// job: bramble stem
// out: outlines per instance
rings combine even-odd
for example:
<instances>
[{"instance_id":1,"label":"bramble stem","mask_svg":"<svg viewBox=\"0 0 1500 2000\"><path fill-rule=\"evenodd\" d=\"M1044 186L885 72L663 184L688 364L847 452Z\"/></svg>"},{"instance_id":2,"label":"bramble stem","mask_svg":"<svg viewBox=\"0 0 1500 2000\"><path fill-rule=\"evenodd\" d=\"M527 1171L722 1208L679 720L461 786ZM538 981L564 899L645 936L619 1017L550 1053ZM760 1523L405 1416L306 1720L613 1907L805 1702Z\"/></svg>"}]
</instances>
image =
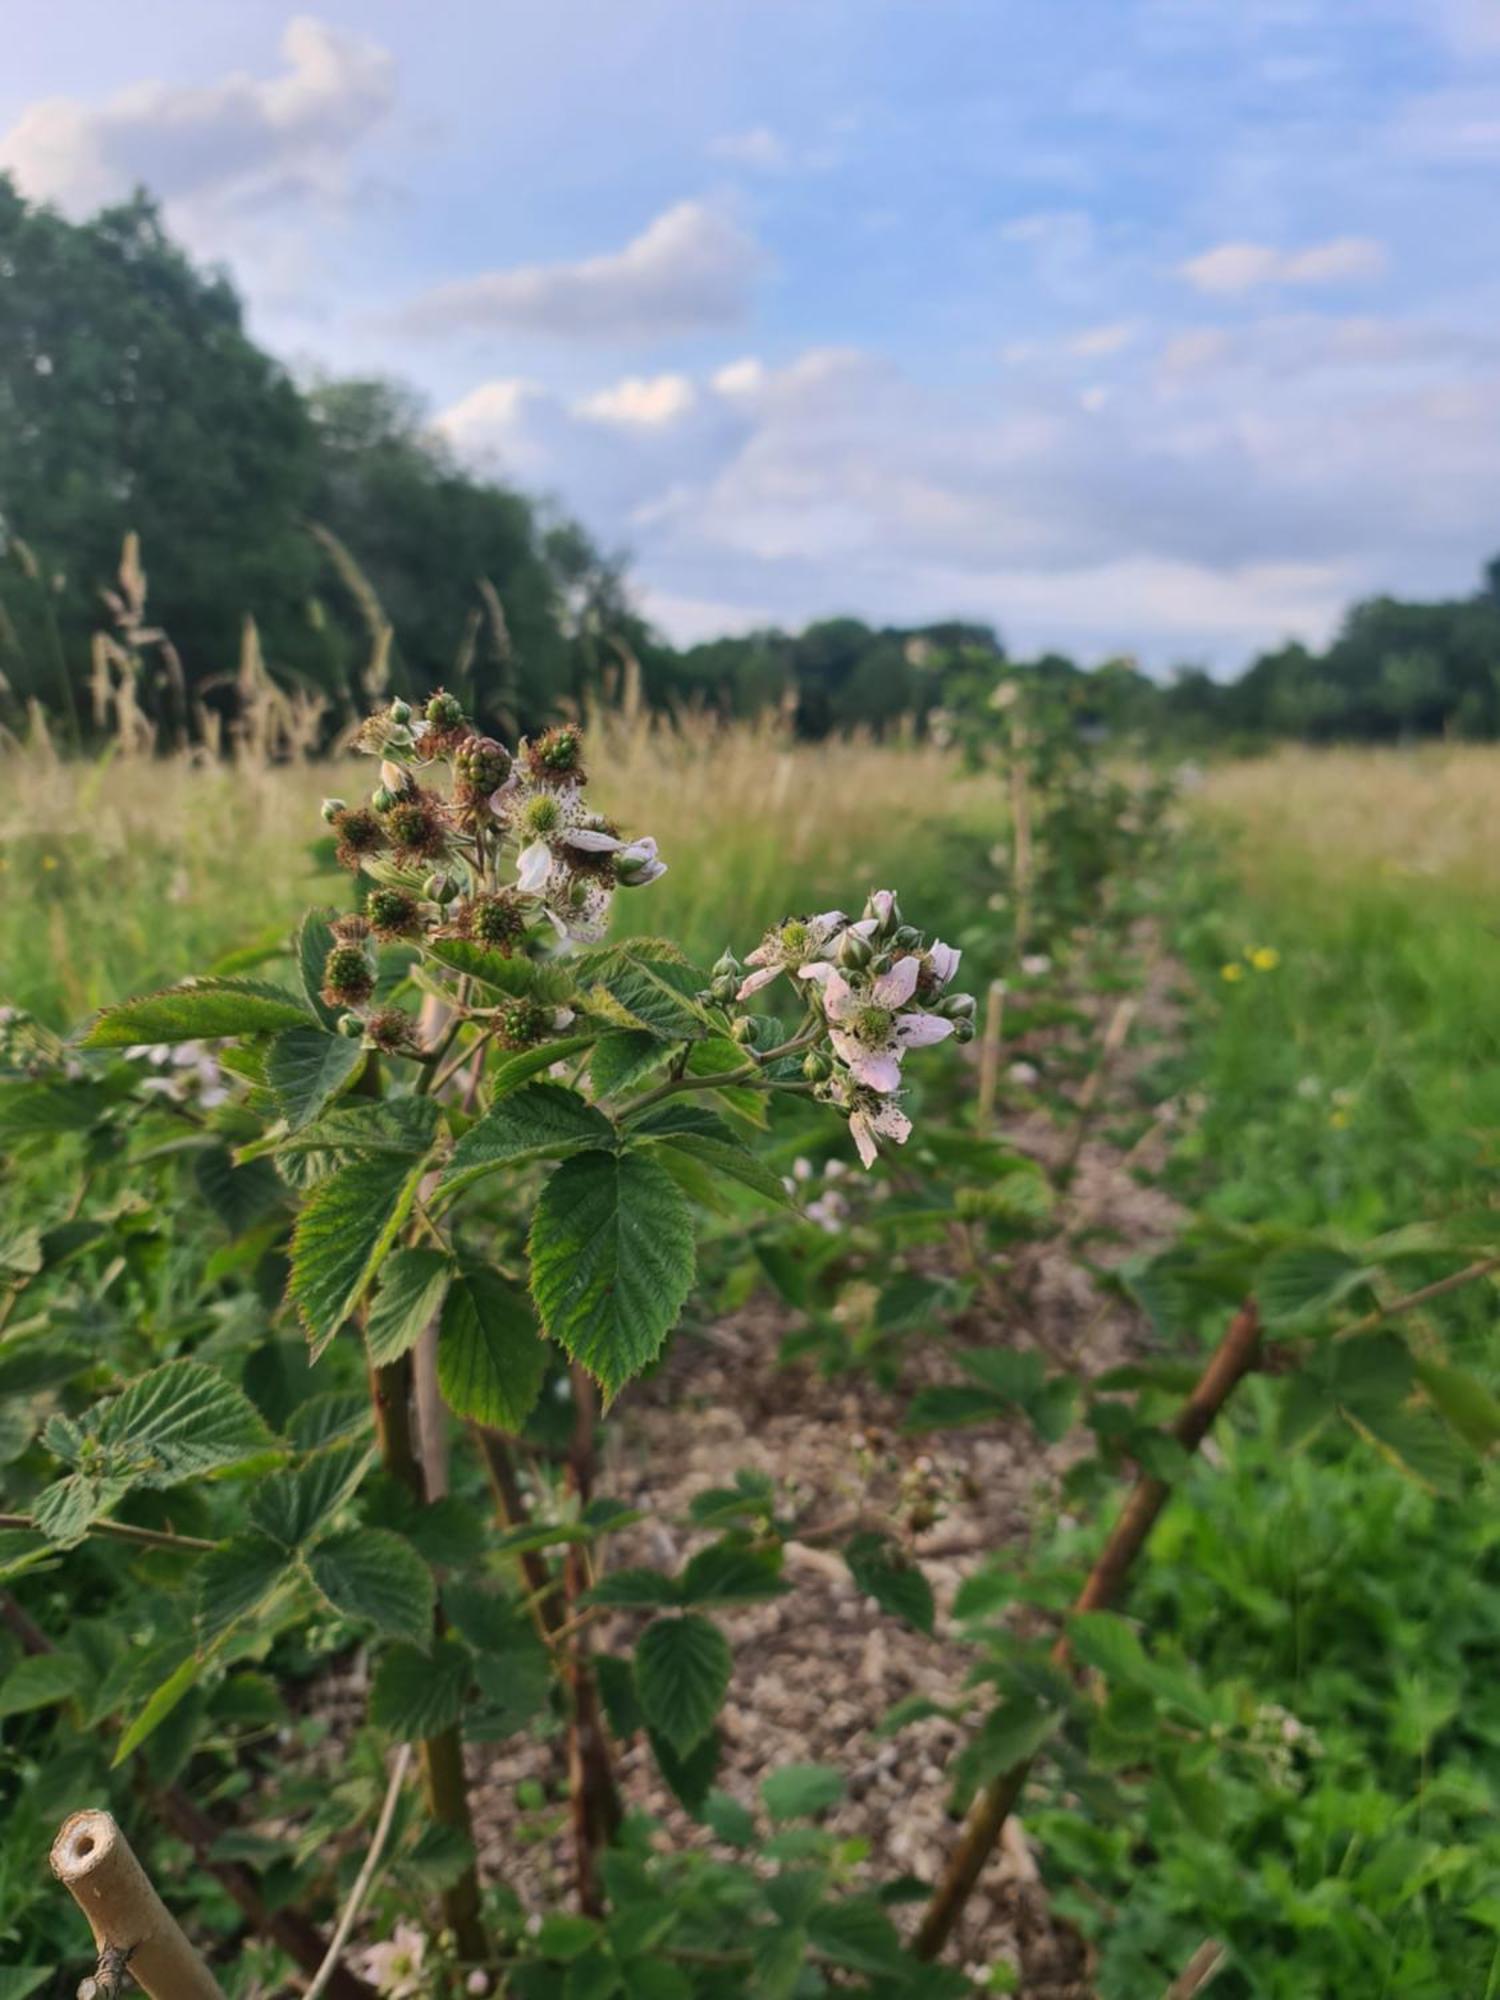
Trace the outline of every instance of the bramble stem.
<instances>
[{"instance_id":1,"label":"bramble stem","mask_svg":"<svg viewBox=\"0 0 1500 2000\"><path fill-rule=\"evenodd\" d=\"M563 1629L572 1634L563 1668L571 1697L568 1737L568 1769L579 1909L585 1916L602 1916L605 1902L596 1864L597 1853L616 1837L623 1815L584 1622L575 1624L572 1615L589 1580L587 1547L575 1541L565 1546L563 1555L566 1619ZM591 1500L597 1465L597 1404L593 1381L576 1365L571 1371L576 1417L567 1463L568 1483L581 1513Z\"/></svg>"},{"instance_id":2,"label":"bramble stem","mask_svg":"<svg viewBox=\"0 0 1500 2000\"><path fill-rule=\"evenodd\" d=\"M371 1371L372 1404L382 1460L387 1472L402 1485L419 1507L427 1503L426 1484L415 1441L412 1410L413 1371L410 1353ZM434 1818L460 1834L473 1849L473 1831L460 1731L456 1724L421 1742L420 1755L429 1808ZM444 1919L466 1956L483 1957L488 1943L480 1912L480 1892L476 1865L472 1862L441 1894ZM443 1623L440 1609L436 1627L441 1633Z\"/></svg>"},{"instance_id":3,"label":"bramble stem","mask_svg":"<svg viewBox=\"0 0 1500 2000\"><path fill-rule=\"evenodd\" d=\"M182 1552L211 1553L221 1545L211 1540L148 1529L106 1519L99 1519L89 1524L88 1533L129 1542L143 1547ZM40 1530L34 1516L22 1514L0 1514L0 1529Z\"/></svg>"},{"instance_id":4,"label":"bramble stem","mask_svg":"<svg viewBox=\"0 0 1500 2000\"><path fill-rule=\"evenodd\" d=\"M948 1941L1028 1779L1037 1752L1000 1773L976 1798L948 1867L936 1887L912 1946L917 1956L927 1961L936 1958ZM1238 1311L1172 1426L1169 1434L1189 1454L1197 1449L1229 1396L1258 1361L1261 1329L1257 1305L1251 1299ZM1143 1473L1138 1477L1115 1526L1071 1609L1071 1616L1104 1609L1117 1599L1173 1489L1167 1482ZM1052 1649L1052 1663L1065 1668L1071 1660L1070 1639L1064 1630Z\"/></svg>"}]
</instances>

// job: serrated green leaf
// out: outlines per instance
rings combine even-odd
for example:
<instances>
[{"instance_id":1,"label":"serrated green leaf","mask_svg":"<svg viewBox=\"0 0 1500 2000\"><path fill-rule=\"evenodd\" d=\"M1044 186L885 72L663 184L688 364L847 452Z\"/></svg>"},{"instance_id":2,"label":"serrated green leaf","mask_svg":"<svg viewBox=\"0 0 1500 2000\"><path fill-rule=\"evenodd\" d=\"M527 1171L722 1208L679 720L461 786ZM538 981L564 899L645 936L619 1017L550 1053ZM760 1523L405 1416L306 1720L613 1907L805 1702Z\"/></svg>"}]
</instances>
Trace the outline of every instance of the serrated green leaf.
<instances>
[{"instance_id":1,"label":"serrated green leaf","mask_svg":"<svg viewBox=\"0 0 1500 2000\"><path fill-rule=\"evenodd\" d=\"M718 1770L723 1747L718 1729L710 1728L687 1752L679 1751L660 1731L648 1730L648 1740L660 1774L671 1792L689 1813L696 1814L710 1790Z\"/></svg>"},{"instance_id":2,"label":"serrated green leaf","mask_svg":"<svg viewBox=\"0 0 1500 2000\"><path fill-rule=\"evenodd\" d=\"M777 1823L800 1818L813 1818L830 1809L842 1799L845 1787L842 1774L831 1767L817 1764L792 1764L777 1768L761 1783L761 1797L768 1815Z\"/></svg>"},{"instance_id":3,"label":"serrated green leaf","mask_svg":"<svg viewBox=\"0 0 1500 2000\"><path fill-rule=\"evenodd\" d=\"M701 1816L703 1821L718 1838L729 1845L742 1848L751 1846L757 1837L754 1815L742 1804L726 1792L715 1790L710 1793L704 1803Z\"/></svg>"},{"instance_id":4,"label":"serrated green leaf","mask_svg":"<svg viewBox=\"0 0 1500 2000\"><path fill-rule=\"evenodd\" d=\"M532 1290L547 1333L601 1383L609 1397L656 1358L691 1289L694 1270L692 1219L680 1191L658 1164L640 1155L588 1152L566 1161L548 1181L537 1207L530 1236Z\"/></svg>"},{"instance_id":5,"label":"serrated green leaf","mask_svg":"<svg viewBox=\"0 0 1500 2000\"><path fill-rule=\"evenodd\" d=\"M687 1605L722 1607L760 1601L785 1594L790 1587L780 1573L782 1561L781 1549L753 1549L733 1541L720 1541L693 1555L682 1575L680 1589L681 1600Z\"/></svg>"},{"instance_id":6,"label":"serrated green leaf","mask_svg":"<svg viewBox=\"0 0 1500 2000\"><path fill-rule=\"evenodd\" d=\"M321 1451L296 1466L279 1470L258 1482L249 1502L250 1523L290 1551L306 1543L353 1493L370 1461L370 1452L358 1444Z\"/></svg>"},{"instance_id":7,"label":"serrated green leaf","mask_svg":"<svg viewBox=\"0 0 1500 2000\"><path fill-rule=\"evenodd\" d=\"M213 1648L240 1620L256 1610L290 1574L291 1557L287 1548L260 1531L237 1535L203 1558L194 1571L195 1634L200 1652Z\"/></svg>"},{"instance_id":8,"label":"serrated green leaf","mask_svg":"<svg viewBox=\"0 0 1500 2000\"><path fill-rule=\"evenodd\" d=\"M425 1248L393 1251L383 1267L378 1290L367 1317L366 1341L370 1362L377 1367L389 1364L411 1349L441 1311L455 1267L451 1258L443 1251Z\"/></svg>"},{"instance_id":9,"label":"serrated green leaf","mask_svg":"<svg viewBox=\"0 0 1500 2000\"><path fill-rule=\"evenodd\" d=\"M1006 1417L1014 1414L1014 1402L991 1390L962 1384L935 1384L919 1391L908 1406L906 1428L916 1430L954 1427Z\"/></svg>"},{"instance_id":10,"label":"serrated green leaf","mask_svg":"<svg viewBox=\"0 0 1500 2000\"><path fill-rule=\"evenodd\" d=\"M290 1131L299 1131L320 1115L354 1078L366 1059L366 1052L357 1040L310 1025L283 1030L273 1038L266 1053L265 1080Z\"/></svg>"},{"instance_id":11,"label":"serrated green leaf","mask_svg":"<svg viewBox=\"0 0 1500 2000\"><path fill-rule=\"evenodd\" d=\"M330 908L310 909L305 915L297 933L294 952L301 988L308 1006L328 1033L335 1031L341 1010L323 1000L321 990L327 958L336 941L332 926L340 913Z\"/></svg>"},{"instance_id":12,"label":"serrated green leaf","mask_svg":"<svg viewBox=\"0 0 1500 2000\"><path fill-rule=\"evenodd\" d=\"M1344 1414L1353 1427L1375 1443L1384 1455L1403 1471L1434 1492L1452 1494L1461 1487L1464 1461L1451 1432L1430 1409L1371 1404L1356 1409L1345 1406Z\"/></svg>"},{"instance_id":13,"label":"serrated green leaf","mask_svg":"<svg viewBox=\"0 0 1500 2000\"><path fill-rule=\"evenodd\" d=\"M77 1426L76 1438L65 1450L78 1452L89 1439L99 1447L112 1476L129 1484L159 1488L230 1466L272 1448L275 1442L262 1417L242 1391L216 1370L198 1361L178 1360L167 1363L128 1385L119 1395L89 1411Z\"/></svg>"},{"instance_id":14,"label":"serrated green leaf","mask_svg":"<svg viewBox=\"0 0 1500 2000\"><path fill-rule=\"evenodd\" d=\"M780 1177L750 1150L735 1140L691 1133L686 1133L657 1142L663 1150L691 1159L718 1177L736 1182L778 1207L787 1208L793 1205Z\"/></svg>"},{"instance_id":15,"label":"serrated green leaf","mask_svg":"<svg viewBox=\"0 0 1500 2000\"><path fill-rule=\"evenodd\" d=\"M305 1004L285 989L258 981L226 979L173 988L134 999L103 1011L84 1038L84 1047L101 1049L267 1033L308 1023L311 1017Z\"/></svg>"},{"instance_id":16,"label":"serrated green leaf","mask_svg":"<svg viewBox=\"0 0 1500 2000\"><path fill-rule=\"evenodd\" d=\"M338 1104L292 1139L278 1143L278 1156L288 1156L306 1152L392 1156L414 1159L425 1154L433 1141L440 1109L430 1097L407 1097L370 1102Z\"/></svg>"},{"instance_id":17,"label":"serrated green leaf","mask_svg":"<svg viewBox=\"0 0 1500 2000\"><path fill-rule=\"evenodd\" d=\"M1260 1268L1256 1278L1256 1294L1264 1322L1270 1327L1305 1319L1328 1310L1373 1275L1369 1267L1334 1247L1321 1245L1288 1246L1273 1253Z\"/></svg>"},{"instance_id":18,"label":"serrated green leaf","mask_svg":"<svg viewBox=\"0 0 1500 2000\"><path fill-rule=\"evenodd\" d=\"M987 1718L963 1757L963 1766L977 1784L986 1784L1033 1756L1052 1735L1058 1724L1057 1712L1030 1696L1019 1696L1001 1703Z\"/></svg>"},{"instance_id":19,"label":"serrated green leaf","mask_svg":"<svg viewBox=\"0 0 1500 2000\"><path fill-rule=\"evenodd\" d=\"M613 1030L601 1036L595 1045L589 1068L591 1085L596 1097L605 1098L629 1087L649 1074L667 1059L669 1051L658 1037L645 1030Z\"/></svg>"},{"instance_id":20,"label":"serrated green leaf","mask_svg":"<svg viewBox=\"0 0 1500 2000\"><path fill-rule=\"evenodd\" d=\"M676 1580L654 1569L639 1567L607 1572L584 1596L583 1602L616 1608L654 1608L675 1606L683 1600Z\"/></svg>"},{"instance_id":21,"label":"serrated green leaf","mask_svg":"<svg viewBox=\"0 0 1500 2000\"><path fill-rule=\"evenodd\" d=\"M497 951L466 939L428 939L423 947L428 957L498 993L511 996L531 996L547 1004L560 1004L572 997L573 983L569 970L518 956L508 957Z\"/></svg>"},{"instance_id":22,"label":"serrated green leaf","mask_svg":"<svg viewBox=\"0 0 1500 2000\"><path fill-rule=\"evenodd\" d=\"M1448 1423L1477 1450L1486 1450L1500 1438L1500 1400L1482 1383L1466 1372L1432 1361L1417 1358L1414 1363L1416 1375L1434 1406Z\"/></svg>"},{"instance_id":23,"label":"serrated green leaf","mask_svg":"<svg viewBox=\"0 0 1500 2000\"><path fill-rule=\"evenodd\" d=\"M554 1083L532 1082L501 1097L463 1136L442 1173L440 1189L451 1196L489 1173L524 1161L559 1156L590 1147L606 1147L614 1144L615 1132L607 1117L568 1087Z\"/></svg>"},{"instance_id":24,"label":"serrated green leaf","mask_svg":"<svg viewBox=\"0 0 1500 2000\"><path fill-rule=\"evenodd\" d=\"M361 1302L411 1212L423 1175L423 1162L396 1155L354 1160L318 1184L304 1206L293 1237L289 1293L299 1310L311 1344L311 1357L314 1361Z\"/></svg>"},{"instance_id":25,"label":"serrated green leaf","mask_svg":"<svg viewBox=\"0 0 1500 2000\"><path fill-rule=\"evenodd\" d=\"M474 1268L454 1277L443 1308L437 1358L439 1386L453 1413L502 1430L519 1430L537 1401L546 1371L546 1349L537 1329L531 1305L525 1294L492 1271Z\"/></svg>"},{"instance_id":26,"label":"serrated green leaf","mask_svg":"<svg viewBox=\"0 0 1500 2000\"><path fill-rule=\"evenodd\" d=\"M72 1654L50 1652L18 1659L0 1682L0 1718L31 1712L69 1700L82 1691L87 1676L83 1661Z\"/></svg>"},{"instance_id":27,"label":"serrated green leaf","mask_svg":"<svg viewBox=\"0 0 1500 2000\"><path fill-rule=\"evenodd\" d=\"M265 1160L236 1161L228 1146L216 1143L199 1149L194 1155L193 1168L197 1188L233 1238L242 1237L259 1222L286 1203L286 1191L274 1168Z\"/></svg>"},{"instance_id":28,"label":"serrated green leaf","mask_svg":"<svg viewBox=\"0 0 1500 2000\"><path fill-rule=\"evenodd\" d=\"M436 1592L431 1571L407 1541L386 1529L360 1528L327 1537L315 1545L304 1557L307 1569L320 1593L337 1612L357 1621L372 1624L381 1633L422 1643L432 1631Z\"/></svg>"},{"instance_id":29,"label":"serrated green leaf","mask_svg":"<svg viewBox=\"0 0 1500 2000\"><path fill-rule=\"evenodd\" d=\"M667 1041L696 1041L710 1034L709 1018L693 996L705 983L703 974L685 962L651 958L641 951L639 940L626 945L602 948L577 967L584 1007L612 1027L635 1033L645 1032Z\"/></svg>"},{"instance_id":30,"label":"serrated green leaf","mask_svg":"<svg viewBox=\"0 0 1500 2000\"><path fill-rule=\"evenodd\" d=\"M1076 1613L1068 1623L1069 1644L1077 1658L1105 1675L1107 1679L1125 1685L1145 1685L1151 1678L1152 1664L1135 1630L1118 1614L1107 1612Z\"/></svg>"},{"instance_id":31,"label":"serrated green leaf","mask_svg":"<svg viewBox=\"0 0 1500 2000\"><path fill-rule=\"evenodd\" d=\"M595 1038L591 1033L559 1037L529 1049L512 1052L494 1063L486 1073L485 1082L488 1099L492 1103L554 1067L558 1063L567 1061L592 1046Z\"/></svg>"},{"instance_id":32,"label":"serrated green leaf","mask_svg":"<svg viewBox=\"0 0 1500 2000\"><path fill-rule=\"evenodd\" d=\"M917 1565L906 1558L895 1542L871 1530L855 1535L844 1548L844 1556L856 1586L885 1610L930 1637L934 1630L935 1604L930 1583Z\"/></svg>"},{"instance_id":33,"label":"serrated green leaf","mask_svg":"<svg viewBox=\"0 0 1500 2000\"><path fill-rule=\"evenodd\" d=\"M372 1422L368 1394L347 1390L321 1393L300 1404L287 1421L287 1436L292 1445L300 1452L315 1452L330 1444L368 1431Z\"/></svg>"},{"instance_id":34,"label":"serrated green leaf","mask_svg":"<svg viewBox=\"0 0 1500 2000\"><path fill-rule=\"evenodd\" d=\"M204 1660L191 1652L171 1674L154 1689L143 1707L126 1728L111 1760L112 1768L118 1767L162 1724L192 1690L203 1670Z\"/></svg>"},{"instance_id":35,"label":"serrated green leaf","mask_svg":"<svg viewBox=\"0 0 1500 2000\"><path fill-rule=\"evenodd\" d=\"M834 1962L859 1972L899 1977L912 1968L892 1921L874 1897L850 1897L838 1902L823 1904L811 1912L806 1921L810 1945Z\"/></svg>"},{"instance_id":36,"label":"serrated green leaf","mask_svg":"<svg viewBox=\"0 0 1500 2000\"><path fill-rule=\"evenodd\" d=\"M1023 1407L1041 1390L1045 1380L1045 1363L1037 1352L999 1348L965 1350L954 1357L958 1363L972 1378L997 1395Z\"/></svg>"},{"instance_id":37,"label":"serrated green leaf","mask_svg":"<svg viewBox=\"0 0 1500 2000\"><path fill-rule=\"evenodd\" d=\"M387 1648L382 1656L371 1689L369 1713L373 1725L405 1740L418 1740L436 1735L457 1721L473 1672L473 1659L467 1647L451 1636L444 1636L426 1650L401 1640Z\"/></svg>"},{"instance_id":38,"label":"serrated green leaf","mask_svg":"<svg viewBox=\"0 0 1500 2000\"><path fill-rule=\"evenodd\" d=\"M641 1705L653 1730L665 1739L680 1756L685 1756L709 1733L728 1688L733 1660L727 1640L713 1622L694 1613L679 1617L658 1618L644 1631L635 1649L635 1674Z\"/></svg>"}]
</instances>

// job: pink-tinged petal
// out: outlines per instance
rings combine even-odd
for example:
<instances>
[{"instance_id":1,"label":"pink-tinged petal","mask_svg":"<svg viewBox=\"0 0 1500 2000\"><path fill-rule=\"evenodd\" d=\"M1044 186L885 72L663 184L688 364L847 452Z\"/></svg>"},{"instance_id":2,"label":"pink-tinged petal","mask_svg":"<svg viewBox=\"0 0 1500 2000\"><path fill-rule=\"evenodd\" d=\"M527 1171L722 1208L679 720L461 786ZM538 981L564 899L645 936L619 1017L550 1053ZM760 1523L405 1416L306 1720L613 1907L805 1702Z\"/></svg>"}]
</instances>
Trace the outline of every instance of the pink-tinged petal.
<instances>
[{"instance_id":1,"label":"pink-tinged petal","mask_svg":"<svg viewBox=\"0 0 1500 2000\"><path fill-rule=\"evenodd\" d=\"M552 871L552 855L545 841L536 841L521 851L517 859L517 879L519 887L527 893L538 893L546 884Z\"/></svg>"},{"instance_id":2,"label":"pink-tinged petal","mask_svg":"<svg viewBox=\"0 0 1500 2000\"><path fill-rule=\"evenodd\" d=\"M626 845L619 838L602 831L586 828L575 828L564 833L563 838L568 845L586 852L617 853Z\"/></svg>"},{"instance_id":3,"label":"pink-tinged petal","mask_svg":"<svg viewBox=\"0 0 1500 2000\"><path fill-rule=\"evenodd\" d=\"M826 989L827 982L834 976L835 968L826 961L806 963L798 969L796 976L801 979L813 981ZM751 953L747 962L755 962L757 954Z\"/></svg>"},{"instance_id":4,"label":"pink-tinged petal","mask_svg":"<svg viewBox=\"0 0 1500 2000\"><path fill-rule=\"evenodd\" d=\"M891 969L874 980L872 997L876 1005L891 1010L899 1009L911 999L917 986L921 963L917 957L908 955L896 960Z\"/></svg>"},{"instance_id":5,"label":"pink-tinged petal","mask_svg":"<svg viewBox=\"0 0 1500 2000\"><path fill-rule=\"evenodd\" d=\"M623 888L638 888L646 886L662 877L668 870L668 864L658 860L653 860L639 866L630 873L619 877L619 886Z\"/></svg>"},{"instance_id":6,"label":"pink-tinged petal","mask_svg":"<svg viewBox=\"0 0 1500 2000\"><path fill-rule=\"evenodd\" d=\"M933 974L940 988L945 987L956 974L962 955L961 951L940 941L934 941L930 949L930 956Z\"/></svg>"},{"instance_id":7,"label":"pink-tinged petal","mask_svg":"<svg viewBox=\"0 0 1500 2000\"><path fill-rule=\"evenodd\" d=\"M896 1104L885 1104L870 1117L873 1130L881 1136L889 1138L903 1145L912 1133L912 1121Z\"/></svg>"},{"instance_id":8,"label":"pink-tinged petal","mask_svg":"<svg viewBox=\"0 0 1500 2000\"><path fill-rule=\"evenodd\" d=\"M746 963L758 966L764 966L771 962L773 957L777 957L779 963L779 955L773 952L769 945L763 944L746 955Z\"/></svg>"},{"instance_id":9,"label":"pink-tinged petal","mask_svg":"<svg viewBox=\"0 0 1500 2000\"><path fill-rule=\"evenodd\" d=\"M886 890L872 892L870 900L874 907L878 923L882 926L888 924L896 900L895 892Z\"/></svg>"},{"instance_id":10,"label":"pink-tinged petal","mask_svg":"<svg viewBox=\"0 0 1500 2000\"><path fill-rule=\"evenodd\" d=\"M850 1117L849 1128L862 1164L866 1170L872 1169L878 1159L878 1150L869 1119L865 1114L857 1112Z\"/></svg>"},{"instance_id":11,"label":"pink-tinged petal","mask_svg":"<svg viewBox=\"0 0 1500 2000\"><path fill-rule=\"evenodd\" d=\"M829 966L826 978L822 980L825 1010L831 1020L842 1021L857 1010L859 1003L852 988L837 967Z\"/></svg>"},{"instance_id":12,"label":"pink-tinged petal","mask_svg":"<svg viewBox=\"0 0 1500 2000\"><path fill-rule=\"evenodd\" d=\"M854 934L868 941L872 940L879 927L878 919L868 917L852 924L848 927Z\"/></svg>"},{"instance_id":13,"label":"pink-tinged petal","mask_svg":"<svg viewBox=\"0 0 1500 2000\"><path fill-rule=\"evenodd\" d=\"M849 1063L850 1072L856 1079L882 1095L887 1095L899 1089L901 1082L900 1052L866 1051Z\"/></svg>"},{"instance_id":14,"label":"pink-tinged petal","mask_svg":"<svg viewBox=\"0 0 1500 2000\"><path fill-rule=\"evenodd\" d=\"M737 999L743 1001L770 984L779 976L781 968L776 966L762 968L748 975L742 982L738 990Z\"/></svg>"},{"instance_id":15,"label":"pink-tinged petal","mask_svg":"<svg viewBox=\"0 0 1500 2000\"><path fill-rule=\"evenodd\" d=\"M830 1044L839 1060L851 1067L867 1053L866 1045L851 1035L834 1027L830 1029Z\"/></svg>"},{"instance_id":16,"label":"pink-tinged petal","mask_svg":"<svg viewBox=\"0 0 1500 2000\"><path fill-rule=\"evenodd\" d=\"M929 1046L944 1040L953 1033L953 1022L937 1015L916 1012L902 1016L896 1023L894 1032L897 1039L904 1047L911 1048Z\"/></svg>"},{"instance_id":17,"label":"pink-tinged petal","mask_svg":"<svg viewBox=\"0 0 1500 2000\"><path fill-rule=\"evenodd\" d=\"M809 929L815 941L820 948L824 945L839 931L846 926L848 921L844 912L836 910L818 914L810 920Z\"/></svg>"}]
</instances>

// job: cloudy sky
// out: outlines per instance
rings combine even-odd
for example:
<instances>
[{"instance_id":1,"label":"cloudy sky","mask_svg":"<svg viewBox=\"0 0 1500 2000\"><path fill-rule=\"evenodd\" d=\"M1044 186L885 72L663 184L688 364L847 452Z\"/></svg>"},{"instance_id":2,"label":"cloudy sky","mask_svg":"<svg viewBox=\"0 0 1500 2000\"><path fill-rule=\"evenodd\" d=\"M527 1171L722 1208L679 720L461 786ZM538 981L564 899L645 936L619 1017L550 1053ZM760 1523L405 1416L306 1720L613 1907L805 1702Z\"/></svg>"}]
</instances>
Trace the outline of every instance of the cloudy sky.
<instances>
[{"instance_id":1,"label":"cloudy sky","mask_svg":"<svg viewBox=\"0 0 1500 2000\"><path fill-rule=\"evenodd\" d=\"M644 608L678 639L844 611L895 622L958 614L994 620L1012 644L1238 666L1254 646L1326 633L1353 595L1466 591L1500 537L1500 0L425 0L339 0L298 16L260 0L58 0L9 40L0 85L0 160L27 190L79 215L145 181L194 252L232 268L260 337L296 366L394 373L422 390L441 429L468 460L551 495L631 559Z\"/></svg>"}]
</instances>

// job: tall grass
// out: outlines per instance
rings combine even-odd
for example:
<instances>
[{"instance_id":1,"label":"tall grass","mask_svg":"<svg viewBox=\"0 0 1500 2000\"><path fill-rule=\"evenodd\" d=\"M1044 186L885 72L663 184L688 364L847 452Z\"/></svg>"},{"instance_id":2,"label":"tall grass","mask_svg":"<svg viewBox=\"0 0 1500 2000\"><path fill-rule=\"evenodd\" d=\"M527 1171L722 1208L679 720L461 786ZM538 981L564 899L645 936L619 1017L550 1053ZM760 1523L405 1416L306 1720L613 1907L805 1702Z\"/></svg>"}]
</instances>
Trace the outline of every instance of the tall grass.
<instances>
[{"instance_id":1,"label":"tall grass","mask_svg":"<svg viewBox=\"0 0 1500 2000\"><path fill-rule=\"evenodd\" d=\"M354 795L375 776L365 758L321 764L112 756L90 763L59 757L41 737L0 757L0 996L63 1026L112 998L199 971L223 954L289 925L310 902L346 900L349 880L313 858L323 793ZM956 839L994 840L999 803L980 779L961 777L950 759L931 746L879 745L859 738L818 745L796 743L776 724L725 727L701 717L670 724L627 709L591 717L590 764L598 804L632 830L656 835L670 870L651 890L650 926L711 957L729 941L743 952L780 913L861 899L870 887L900 882L912 908L940 893ZM646 917L626 894L617 899L617 922L625 928Z\"/></svg>"}]
</instances>

